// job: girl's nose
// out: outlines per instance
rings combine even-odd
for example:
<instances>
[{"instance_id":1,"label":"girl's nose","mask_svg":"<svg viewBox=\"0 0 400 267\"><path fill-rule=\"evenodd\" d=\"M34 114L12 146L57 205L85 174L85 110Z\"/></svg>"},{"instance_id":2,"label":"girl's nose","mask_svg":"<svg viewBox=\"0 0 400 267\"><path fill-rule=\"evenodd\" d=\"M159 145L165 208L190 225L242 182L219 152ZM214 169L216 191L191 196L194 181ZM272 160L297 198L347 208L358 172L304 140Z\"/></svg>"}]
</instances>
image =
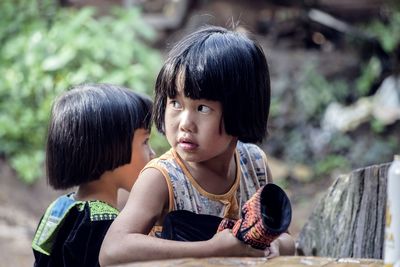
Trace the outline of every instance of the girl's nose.
<instances>
[{"instance_id":1,"label":"girl's nose","mask_svg":"<svg viewBox=\"0 0 400 267\"><path fill-rule=\"evenodd\" d=\"M183 131L189 132L193 132L195 129L195 125L193 115L190 111L187 110L181 113L180 124L180 129Z\"/></svg>"},{"instance_id":2,"label":"girl's nose","mask_svg":"<svg viewBox=\"0 0 400 267\"><path fill-rule=\"evenodd\" d=\"M150 159L154 159L156 156L156 154L152 147L150 147Z\"/></svg>"}]
</instances>

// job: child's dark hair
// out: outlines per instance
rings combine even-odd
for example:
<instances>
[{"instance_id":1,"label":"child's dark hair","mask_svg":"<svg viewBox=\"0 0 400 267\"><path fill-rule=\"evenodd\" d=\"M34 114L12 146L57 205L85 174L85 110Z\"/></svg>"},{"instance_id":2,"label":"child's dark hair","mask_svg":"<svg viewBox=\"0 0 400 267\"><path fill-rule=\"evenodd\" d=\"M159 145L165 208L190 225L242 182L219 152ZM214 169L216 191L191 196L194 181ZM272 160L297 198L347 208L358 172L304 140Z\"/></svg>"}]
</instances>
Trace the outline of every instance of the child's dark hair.
<instances>
[{"instance_id":1,"label":"child's dark hair","mask_svg":"<svg viewBox=\"0 0 400 267\"><path fill-rule=\"evenodd\" d=\"M241 142L261 142L266 135L270 103L270 83L268 65L262 48L256 43L243 34L218 27L207 27L189 35L175 46L171 51L157 78L155 89L154 119L156 127L160 132L165 134L164 125L165 110L167 97L174 98L177 93L178 78L182 75L184 82L184 96L194 99L205 99L218 101L222 103L224 125L227 134L238 137Z\"/></svg>"},{"instance_id":2,"label":"child's dark hair","mask_svg":"<svg viewBox=\"0 0 400 267\"><path fill-rule=\"evenodd\" d=\"M135 130L142 128L150 130L151 122L152 102L149 97L136 93L126 88L108 84L86 84L77 86L59 96L53 105L51 121L49 125L46 152L46 166L48 183L56 189L65 189L98 179L106 171L114 169L130 162L132 153L131 148Z\"/></svg>"}]
</instances>

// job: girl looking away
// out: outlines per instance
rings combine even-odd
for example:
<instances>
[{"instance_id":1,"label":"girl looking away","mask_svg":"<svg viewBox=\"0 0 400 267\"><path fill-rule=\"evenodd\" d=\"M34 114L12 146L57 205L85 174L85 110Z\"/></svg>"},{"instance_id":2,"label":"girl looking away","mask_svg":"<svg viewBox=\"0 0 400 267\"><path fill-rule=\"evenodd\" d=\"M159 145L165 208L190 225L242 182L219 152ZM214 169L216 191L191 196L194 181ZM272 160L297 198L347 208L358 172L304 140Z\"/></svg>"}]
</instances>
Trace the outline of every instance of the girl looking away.
<instances>
[{"instance_id":1,"label":"girl looking away","mask_svg":"<svg viewBox=\"0 0 400 267\"><path fill-rule=\"evenodd\" d=\"M68 189L76 186L76 192L61 196L50 205L41 219L32 243L35 260L34 266L99 266L98 259L99 252L102 241L111 223L118 214L117 205L117 195L118 189L130 190L140 171L150 159L154 158L154 153L148 142L150 132L152 103L149 98L122 87L108 84L89 84L77 86L59 96L53 105L51 118L48 130L46 153L46 167L48 183L55 189Z\"/></svg>"},{"instance_id":2,"label":"girl looking away","mask_svg":"<svg viewBox=\"0 0 400 267\"><path fill-rule=\"evenodd\" d=\"M166 214L174 210L188 210L198 214L208 214L225 218L238 219L242 205L264 184L272 181L265 154L262 150L252 143L261 142L266 135L270 101L270 83L267 61L260 46L243 34L218 27L207 27L189 35L177 44L171 51L158 76L155 88L154 122L158 130L165 135L172 148L160 157L149 162L141 173L132 190L126 205L118 218L114 221L105 237L100 254L100 263L104 265L133 261L189 257L242 256L274 256L294 253L294 242L291 236L285 232L264 251L254 249L238 240L227 230L222 231L209 240L194 242L184 242L161 239L148 234L158 232Z\"/></svg>"}]
</instances>

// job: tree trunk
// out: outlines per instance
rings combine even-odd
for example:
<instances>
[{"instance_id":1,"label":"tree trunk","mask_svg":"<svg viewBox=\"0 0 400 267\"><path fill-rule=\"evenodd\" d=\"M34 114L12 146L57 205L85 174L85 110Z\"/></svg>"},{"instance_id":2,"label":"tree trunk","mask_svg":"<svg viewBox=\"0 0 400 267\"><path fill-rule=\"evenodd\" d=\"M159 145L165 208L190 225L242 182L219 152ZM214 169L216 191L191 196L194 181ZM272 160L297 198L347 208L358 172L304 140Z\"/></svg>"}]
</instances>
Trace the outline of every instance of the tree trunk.
<instances>
[{"instance_id":1,"label":"tree trunk","mask_svg":"<svg viewBox=\"0 0 400 267\"><path fill-rule=\"evenodd\" d=\"M300 233L297 246L297 251L298 255L317 256L367 258L383 259L383 247L385 220L386 194L387 174L390 163L376 165L361 169L357 169L349 174L339 176L319 203Z\"/></svg>"}]
</instances>

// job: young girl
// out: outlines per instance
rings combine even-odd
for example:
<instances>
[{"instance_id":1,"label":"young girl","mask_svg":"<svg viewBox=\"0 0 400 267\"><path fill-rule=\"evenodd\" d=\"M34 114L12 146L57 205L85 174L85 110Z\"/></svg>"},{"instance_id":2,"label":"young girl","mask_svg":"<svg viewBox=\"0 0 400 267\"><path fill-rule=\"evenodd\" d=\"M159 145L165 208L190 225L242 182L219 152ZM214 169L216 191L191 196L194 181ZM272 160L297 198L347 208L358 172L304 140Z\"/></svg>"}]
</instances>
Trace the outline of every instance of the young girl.
<instances>
[{"instance_id":1,"label":"young girl","mask_svg":"<svg viewBox=\"0 0 400 267\"><path fill-rule=\"evenodd\" d=\"M241 207L256 191L261 185L272 181L264 152L255 145L246 142L261 142L266 134L270 102L270 84L267 62L261 47L242 34L217 27L208 27L191 34L174 47L158 76L155 91L155 105L153 114L157 129L165 135L172 148L165 154L149 163L141 173L131 192L127 204L119 216L112 224L104 240L100 254L101 265L132 261L188 257L235 256L274 256L294 253L294 243L292 237L285 233L271 243L271 247L264 251L254 249L238 240L227 230L222 231L209 240L194 242L186 242L166 240L148 235L155 226L161 226L167 213L174 210L187 210L200 214L207 214L227 218L238 219Z\"/></svg>"},{"instance_id":2,"label":"young girl","mask_svg":"<svg viewBox=\"0 0 400 267\"><path fill-rule=\"evenodd\" d=\"M48 132L46 156L46 170L49 184L55 189L66 189L77 186L76 192L61 196L48 207L38 226L32 245L35 258L35 266L99 266L98 257L101 244L105 234L111 223L119 213L117 209L117 193L118 189L130 190L140 171L150 159L155 156L148 142L151 125L151 115L152 103L150 99L125 88L105 84L79 85L58 97L53 106L51 119Z\"/></svg>"}]
</instances>

